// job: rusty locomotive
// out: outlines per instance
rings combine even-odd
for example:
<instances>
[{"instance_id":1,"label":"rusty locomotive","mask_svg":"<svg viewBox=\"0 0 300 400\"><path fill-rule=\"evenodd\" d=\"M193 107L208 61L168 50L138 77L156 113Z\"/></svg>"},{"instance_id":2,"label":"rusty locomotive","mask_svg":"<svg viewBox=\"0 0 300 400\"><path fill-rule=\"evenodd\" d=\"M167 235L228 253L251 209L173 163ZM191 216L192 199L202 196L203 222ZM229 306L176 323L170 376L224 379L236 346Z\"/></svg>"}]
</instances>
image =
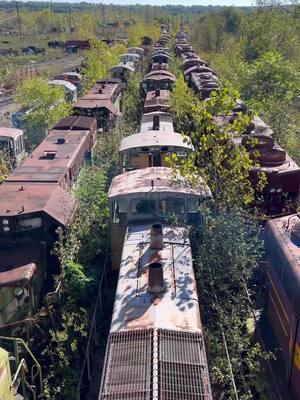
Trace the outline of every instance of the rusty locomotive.
<instances>
[{"instance_id":1,"label":"rusty locomotive","mask_svg":"<svg viewBox=\"0 0 300 400\"><path fill-rule=\"evenodd\" d=\"M280 373L286 383L290 395L295 399L300 400L300 310L299 306L300 280L299 268L300 244L300 215L292 212L299 197L300 175L300 168L282 148L274 141L272 129L256 116L252 116L251 122L242 137L233 141L236 146L244 145L250 153L255 152L259 165L252 168L250 175L251 182L256 188L259 172L265 172L267 181L262 193L257 191L257 195L263 196L263 210L268 216L265 232L266 266L266 283L267 293L265 311L269 325L277 344L276 356L280 367ZM180 32L176 39L175 52L182 60L182 70L189 85L203 101L210 96L212 91L218 91L218 83L217 74L202 60L196 55L188 42L187 34ZM231 115L227 116L216 116L217 123L224 124L231 124L238 112L250 112L243 103L239 102Z\"/></svg>"},{"instance_id":2,"label":"rusty locomotive","mask_svg":"<svg viewBox=\"0 0 300 400\"><path fill-rule=\"evenodd\" d=\"M238 115L238 113L246 113L251 116L251 120L242 137L238 140L232 140L235 146L245 146L251 155L255 156L258 165L252 168L250 175L250 181L255 189L257 201L255 205L261 209L264 213L270 217L274 217L285 213L289 213L294 209L299 195L300 185L300 168L282 148L278 144L273 137L273 133L270 127L264 123L261 119L253 115L240 100L230 115L222 115L216 116L217 123L223 125L231 124ZM175 40L174 52L182 61L181 66L183 74L189 86L200 99L204 101L210 97L212 92L217 92L220 86L216 72L208 66L204 60L200 59L189 42L185 32L179 32ZM267 182L263 189L259 188L259 176L262 171L265 174Z\"/></svg>"},{"instance_id":3,"label":"rusty locomotive","mask_svg":"<svg viewBox=\"0 0 300 400\"><path fill-rule=\"evenodd\" d=\"M119 149L122 174L113 179L109 191L112 268L119 270L119 276L99 395L99 400L120 398L125 399L212 399L202 324L188 232L188 226L194 224L201 225L203 217L199 211L199 204L211 195L209 188L199 178L199 186L191 188L180 175L174 180L171 169L167 167L167 157L176 153L179 160L193 150L192 145L181 136L175 132L170 111L170 93L175 77L168 69L169 54L165 49L169 36L165 26L164 31L154 50L150 71L141 83L144 99L144 113L141 121L140 132L124 138ZM179 221L177 226L171 225L175 217ZM164 51L160 53L157 49L162 47Z\"/></svg>"}]
</instances>

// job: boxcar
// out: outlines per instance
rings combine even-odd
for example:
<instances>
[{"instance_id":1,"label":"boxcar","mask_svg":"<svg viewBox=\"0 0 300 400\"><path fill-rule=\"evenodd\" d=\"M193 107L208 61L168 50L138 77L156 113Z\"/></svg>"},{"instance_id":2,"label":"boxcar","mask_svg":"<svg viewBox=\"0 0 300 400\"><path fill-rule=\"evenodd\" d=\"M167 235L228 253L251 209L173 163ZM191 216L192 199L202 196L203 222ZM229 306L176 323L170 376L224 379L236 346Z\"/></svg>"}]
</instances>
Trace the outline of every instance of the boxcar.
<instances>
[{"instance_id":1,"label":"boxcar","mask_svg":"<svg viewBox=\"0 0 300 400\"><path fill-rule=\"evenodd\" d=\"M271 325L279 346L280 350L277 355L279 357L282 364L283 375L295 399L300 400L300 275L299 270L300 248L300 223L299 216L295 214L290 216L283 217L272 220L267 223L266 236L266 248L268 264L267 269L268 298L266 310Z\"/></svg>"}]
</instances>

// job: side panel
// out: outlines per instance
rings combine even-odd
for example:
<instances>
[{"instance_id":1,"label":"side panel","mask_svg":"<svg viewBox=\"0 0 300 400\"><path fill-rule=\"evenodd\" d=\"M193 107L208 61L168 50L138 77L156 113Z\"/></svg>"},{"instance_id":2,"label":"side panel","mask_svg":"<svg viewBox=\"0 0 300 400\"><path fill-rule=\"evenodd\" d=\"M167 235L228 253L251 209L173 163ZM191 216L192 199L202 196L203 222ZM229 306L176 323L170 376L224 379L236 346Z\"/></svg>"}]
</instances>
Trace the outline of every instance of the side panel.
<instances>
[{"instance_id":1,"label":"side panel","mask_svg":"<svg viewBox=\"0 0 300 400\"><path fill-rule=\"evenodd\" d=\"M279 345L281 349L281 354L284 364L284 368L286 379L289 379L291 360L293 349L293 342L296 320L296 316L293 310L293 308L286 295L283 287L272 266L269 263L267 271L268 293L267 315L274 332Z\"/></svg>"},{"instance_id":2,"label":"side panel","mask_svg":"<svg viewBox=\"0 0 300 400\"><path fill-rule=\"evenodd\" d=\"M296 338L294 346L293 361L292 365L291 380L291 388L294 395L295 400L300 400L300 325L298 321Z\"/></svg>"},{"instance_id":3,"label":"side panel","mask_svg":"<svg viewBox=\"0 0 300 400\"><path fill-rule=\"evenodd\" d=\"M6 351L1 348L0 349L0 399L7 400L13 400L14 398L13 394L13 390L11 387L12 380L11 379L11 375L9 363L8 354Z\"/></svg>"},{"instance_id":4,"label":"side panel","mask_svg":"<svg viewBox=\"0 0 300 400\"><path fill-rule=\"evenodd\" d=\"M124 238L126 230L126 225L122 224L117 224L111 223L110 233L111 249L111 253L112 269L116 270L120 268L121 257L122 253Z\"/></svg>"}]
</instances>

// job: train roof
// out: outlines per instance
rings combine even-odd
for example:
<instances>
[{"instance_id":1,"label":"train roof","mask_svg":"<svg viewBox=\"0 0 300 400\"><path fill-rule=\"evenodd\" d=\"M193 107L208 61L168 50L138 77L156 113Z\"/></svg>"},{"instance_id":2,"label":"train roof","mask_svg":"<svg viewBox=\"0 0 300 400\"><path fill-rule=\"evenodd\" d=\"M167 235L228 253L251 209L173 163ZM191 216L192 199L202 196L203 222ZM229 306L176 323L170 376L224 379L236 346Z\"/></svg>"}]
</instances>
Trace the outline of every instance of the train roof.
<instances>
[{"instance_id":1,"label":"train roof","mask_svg":"<svg viewBox=\"0 0 300 400\"><path fill-rule=\"evenodd\" d=\"M203 73L203 72L207 73L211 73L215 75L216 75L215 71L205 65L195 65L185 70L184 73L185 76L194 73Z\"/></svg>"},{"instance_id":2,"label":"train roof","mask_svg":"<svg viewBox=\"0 0 300 400\"><path fill-rule=\"evenodd\" d=\"M111 67L110 70L113 72L117 70L122 70L124 69L130 72L135 72L135 68L133 63L126 63L122 62L117 65Z\"/></svg>"},{"instance_id":3,"label":"train roof","mask_svg":"<svg viewBox=\"0 0 300 400\"><path fill-rule=\"evenodd\" d=\"M19 129L4 127L0 127L0 137L8 137L14 139L15 139L20 136L23 135L23 131Z\"/></svg>"},{"instance_id":4,"label":"train roof","mask_svg":"<svg viewBox=\"0 0 300 400\"><path fill-rule=\"evenodd\" d=\"M151 224L139 225L131 224L125 237L115 302L111 325L111 332L117 332L127 330L156 328L198 332L202 331L195 278L194 276L191 250L187 227L163 227L164 248L159 251L149 248ZM164 281L166 289L163 294L155 296L148 292L148 265L159 257L163 266L164 274ZM153 297L158 300L153 303ZM139 267L139 273L136 272Z\"/></svg>"},{"instance_id":5,"label":"train roof","mask_svg":"<svg viewBox=\"0 0 300 400\"><path fill-rule=\"evenodd\" d=\"M82 155L86 152L89 147L90 141L90 135L89 131L75 131L53 130L21 165L11 172L11 173L6 180L8 182L60 182L64 177L70 166L77 162L80 164Z\"/></svg>"},{"instance_id":6,"label":"train roof","mask_svg":"<svg viewBox=\"0 0 300 400\"><path fill-rule=\"evenodd\" d=\"M59 79L48 80L48 84L53 85L58 85L63 86L63 87L71 92L73 92L77 91L77 89L75 85L65 80Z\"/></svg>"},{"instance_id":7,"label":"train roof","mask_svg":"<svg viewBox=\"0 0 300 400\"><path fill-rule=\"evenodd\" d=\"M182 177L176 179L171 168L163 167L150 167L127 172L117 176L113 180L109 190L109 197L110 199L127 196L131 194L152 193L172 193L206 197L210 195L210 190L199 177L199 186L194 188L188 185Z\"/></svg>"},{"instance_id":8,"label":"train roof","mask_svg":"<svg viewBox=\"0 0 300 400\"><path fill-rule=\"evenodd\" d=\"M164 245L161 251L151 249L149 245L150 225L130 225L125 236L117 289L100 390L98 400L103 400L109 397L131 399L133 393L140 399L158 398L163 399L201 399L212 400L205 346L202 329L197 291L192 262L191 249L187 229L180 227L163 227ZM148 289L149 263L160 261L163 266L164 291L158 294L150 293Z\"/></svg>"},{"instance_id":9,"label":"train roof","mask_svg":"<svg viewBox=\"0 0 300 400\"><path fill-rule=\"evenodd\" d=\"M163 69L159 70L155 70L150 72L145 76L144 81L149 80L157 80L168 79L174 81L176 81L176 77L170 71Z\"/></svg>"},{"instance_id":10,"label":"train roof","mask_svg":"<svg viewBox=\"0 0 300 400\"><path fill-rule=\"evenodd\" d=\"M168 90L159 90L159 94L157 91L151 91L147 92L144 104L144 109L146 113L148 110L152 112L157 111L161 109L165 109L165 110L169 109L171 104L170 105L171 100L170 91Z\"/></svg>"},{"instance_id":11,"label":"train roof","mask_svg":"<svg viewBox=\"0 0 300 400\"><path fill-rule=\"evenodd\" d=\"M31 213L43 212L55 220L62 225L68 226L71 221L75 207L75 200L70 193L65 190L61 187L55 184L43 183L24 183L4 182L0 187L0 218L6 218L14 216L22 217L24 215Z\"/></svg>"},{"instance_id":12,"label":"train roof","mask_svg":"<svg viewBox=\"0 0 300 400\"><path fill-rule=\"evenodd\" d=\"M54 126L53 130L88 130L92 131L92 130L96 129L96 125L97 121L94 117L84 116L70 116L63 118Z\"/></svg>"},{"instance_id":13,"label":"train roof","mask_svg":"<svg viewBox=\"0 0 300 400\"><path fill-rule=\"evenodd\" d=\"M109 112L117 116L121 116L120 112L117 108L110 100L102 99L97 98L97 95L90 94L92 95L87 95L83 97L80 101L76 103L75 108L94 109L102 108L106 108Z\"/></svg>"},{"instance_id":14,"label":"train roof","mask_svg":"<svg viewBox=\"0 0 300 400\"><path fill-rule=\"evenodd\" d=\"M72 72L64 72L56 74L55 77L57 77L57 79L62 79L60 78L66 76L68 77L72 77L77 78L80 82L82 79L82 75L76 72L70 71Z\"/></svg>"},{"instance_id":15,"label":"train roof","mask_svg":"<svg viewBox=\"0 0 300 400\"><path fill-rule=\"evenodd\" d=\"M139 133L125 137L122 141L119 151L122 152L130 149L155 146L164 146L177 147L184 148L192 150L192 145L188 142L188 138L181 135L172 131L170 132L163 132L156 130L151 131Z\"/></svg>"},{"instance_id":16,"label":"train roof","mask_svg":"<svg viewBox=\"0 0 300 400\"><path fill-rule=\"evenodd\" d=\"M171 113L160 111L153 111L155 112L144 113L142 116L141 124L140 128L140 132L147 132L153 129L153 119L154 115L159 117L160 125L160 132L164 131L169 132L174 131L173 120Z\"/></svg>"}]
</instances>

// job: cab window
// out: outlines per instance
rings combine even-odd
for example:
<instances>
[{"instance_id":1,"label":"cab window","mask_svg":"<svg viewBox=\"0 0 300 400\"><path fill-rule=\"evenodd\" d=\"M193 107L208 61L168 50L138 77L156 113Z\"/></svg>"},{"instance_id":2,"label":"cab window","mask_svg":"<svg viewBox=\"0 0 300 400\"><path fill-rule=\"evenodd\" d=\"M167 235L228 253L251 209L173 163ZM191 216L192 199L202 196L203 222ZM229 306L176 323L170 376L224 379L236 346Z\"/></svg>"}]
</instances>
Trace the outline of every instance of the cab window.
<instances>
[{"instance_id":1,"label":"cab window","mask_svg":"<svg viewBox=\"0 0 300 400\"><path fill-rule=\"evenodd\" d=\"M176 198L164 198L166 199L161 199L159 205L160 214L167 216L178 215L184 215L185 213L185 203L184 199Z\"/></svg>"},{"instance_id":2,"label":"cab window","mask_svg":"<svg viewBox=\"0 0 300 400\"><path fill-rule=\"evenodd\" d=\"M126 223L127 221L127 214L128 210L127 201L126 199L119 199L114 201L113 200L112 209L113 218L113 223Z\"/></svg>"},{"instance_id":3,"label":"cab window","mask_svg":"<svg viewBox=\"0 0 300 400\"><path fill-rule=\"evenodd\" d=\"M143 214L147 215L151 214L155 214L156 209L155 206L155 202L154 200L146 199L133 199L132 201L131 199L131 204L130 209L132 214Z\"/></svg>"}]
</instances>

